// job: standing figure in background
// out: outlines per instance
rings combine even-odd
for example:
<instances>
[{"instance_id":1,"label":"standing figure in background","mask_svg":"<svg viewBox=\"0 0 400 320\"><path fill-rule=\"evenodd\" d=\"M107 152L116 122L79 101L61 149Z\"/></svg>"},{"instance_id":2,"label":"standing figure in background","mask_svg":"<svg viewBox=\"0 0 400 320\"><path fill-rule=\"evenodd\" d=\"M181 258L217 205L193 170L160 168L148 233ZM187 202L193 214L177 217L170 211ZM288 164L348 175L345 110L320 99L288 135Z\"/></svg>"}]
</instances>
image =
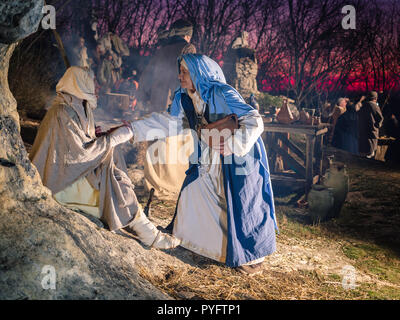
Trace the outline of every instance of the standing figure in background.
<instances>
[{"instance_id":1,"label":"standing figure in background","mask_svg":"<svg viewBox=\"0 0 400 320\"><path fill-rule=\"evenodd\" d=\"M136 97L139 86L139 85L138 81L134 80L136 79L136 70L131 70L131 68L127 67L125 67L123 71L122 78L118 81L117 82L114 87L115 88L115 92L129 95L130 102L129 103L129 107L131 115L134 111L137 103L137 101Z\"/></svg>"},{"instance_id":2,"label":"standing figure in background","mask_svg":"<svg viewBox=\"0 0 400 320\"><path fill-rule=\"evenodd\" d=\"M193 27L191 23L181 19L174 22L169 30L160 33L159 43L160 47L143 71L139 81L140 86L137 95L138 100L137 109L146 114L153 112L161 112L166 111L173 99L175 90L179 87L178 74L176 63L177 58L182 54L189 53L196 53L196 48L190 42L193 31ZM145 142L140 147L146 148L146 157L142 160L144 165L145 187L147 191L155 188L155 196L165 199L175 199L178 197L181 184L185 178L185 172L189 166L188 161L184 162L170 161L176 158L176 151L183 145L187 144L192 138L190 134L182 134L182 135L171 137L156 141L149 145ZM156 153L161 157L165 158L164 164L156 160Z\"/></svg>"},{"instance_id":3,"label":"standing figure in background","mask_svg":"<svg viewBox=\"0 0 400 320\"><path fill-rule=\"evenodd\" d=\"M188 21L181 19L174 22L171 26L170 30L163 32L159 41L161 45L144 70L139 80L140 85L140 89L138 93L138 99L143 105L145 109L143 113L159 112L166 111L172 101L174 92L179 85L178 78L178 71L176 67L176 60L181 54L190 53L196 53L196 48L190 42L193 32L193 25Z\"/></svg>"},{"instance_id":4,"label":"standing figure in background","mask_svg":"<svg viewBox=\"0 0 400 320\"><path fill-rule=\"evenodd\" d=\"M341 115L339 117L336 122L335 129L332 141L332 145L337 148L347 151L353 154L358 154L358 125L357 104L351 101L350 100L346 107L346 111Z\"/></svg>"},{"instance_id":5,"label":"standing figure in background","mask_svg":"<svg viewBox=\"0 0 400 320\"><path fill-rule=\"evenodd\" d=\"M104 51L108 51L116 55L121 58L125 56L125 57L130 55L130 51L127 45L120 37L115 34L108 32L102 37L98 40L98 44L102 47Z\"/></svg>"},{"instance_id":6,"label":"standing figure in background","mask_svg":"<svg viewBox=\"0 0 400 320\"><path fill-rule=\"evenodd\" d=\"M94 49L92 58L93 62L91 67L96 76L99 68L100 68L102 61L104 58L105 52L100 45L97 45L95 51Z\"/></svg>"},{"instance_id":7,"label":"standing figure in background","mask_svg":"<svg viewBox=\"0 0 400 320\"><path fill-rule=\"evenodd\" d=\"M321 113L321 121L324 123L329 123L331 118L333 109L331 103L327 102L323 105Z\"/></svg>"},{"instance_id":8,"label":"standing figure in background","mask_svg":"<svg viewBox=\"0 0 400 320\"><path fill-rule=\"evenodd\" d=\"M97 41L101 51L106 52L107 59L111 62L112 66L113 85L122 78L122 71L123 57L126 57L130 55L129 49L125 42L118 36L110 32L108 32L102 37Z\"/></svg>"},{"instance_id":9,"label":"standing figure in background","mask_svg":"<svg viewBox=\"0 0 400 320\"><path fill-rule=\"evenodd\" d=\"M330 122L332 125L331 130L329 134L329 142L332 143L332 140L335 133L335 129L336 123L339 117L346 111L346 107L348 102L348 99L346 98L339 98L336 105L334 107L332 111L332 114L330 118Z\"/></svg>"},{"instance_id":10,"label":"standing figure in background","mask_svg":"<svg viewBox=\"0 0 400 320\"><path fill-rule=\"evenodd\" d=\"M383 120L384 133L386 136L396 138L389 146L385 155L385 161L392 163L400 164L400 99L399 95L394 95L391 99L390 103L386 105L385 109L383 109L384 121Z\"/></svg>"},{"instance_id":11,"label":"standing figure in background","mask_svg":"<svg viewBox=\"0 0 400 320\"><path fill-rule=\"evenodd\" d=\"M85 67L89 68L89 60L87 52L87 49L85 45L85 40L83 37L73 38L72 48L69 51L69 57L71 65L72 66L76 66Z\"/></svg>"},{"instance_id":12,"label":"standing figure in background","mask_svg":"<svg viewBox=\"0 0 400 320\"><path fill-rule=\"evenodd\" d=\"M377 92L372 91L367 94L366 102L364 102L362 107L358 113L359 131L359 151L360 155L369 158L373 158L377 149L377 143L379 135L379 129L382 125L383 121L383 117L380 109L377 104L378 96Z\"/></svg>"},{"instance_id":13,"label":"standing figure in background","mask_svg":"<svg viewBox=\"0 0 400 320\"><path fill-rule=\"evenodd\" d=\"M113 57L112 53L108 51L104 55L102 59L101 63L97 71L97 79L100 85L102 90L100 91L103 93L110 93L116 82L120 79L119 76L119 69L115 68L115 66L113 62Z\"/></svg>"}]
</instances>

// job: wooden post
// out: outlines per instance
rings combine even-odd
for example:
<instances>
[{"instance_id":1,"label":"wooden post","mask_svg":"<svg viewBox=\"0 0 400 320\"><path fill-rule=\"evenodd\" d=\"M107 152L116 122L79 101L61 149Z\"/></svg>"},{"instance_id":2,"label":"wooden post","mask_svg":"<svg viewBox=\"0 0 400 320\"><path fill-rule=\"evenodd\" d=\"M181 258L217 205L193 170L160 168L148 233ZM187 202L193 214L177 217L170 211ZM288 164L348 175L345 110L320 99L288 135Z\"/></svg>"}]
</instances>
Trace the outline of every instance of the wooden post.
<instances>
[{"instance_id":1,"label":"wooden post","mask_svg":"<svg viewBox=\"0 0 400 320\"><path fill-rule=\"evenodd\" d=\"M316 173L320 176L322 176L323 172L323 141L324 137L321 133L321 135L318 135L316 139Z\"/></svg>"},{"instance_id":2,"label":"wooden post","mask_svg":"<svg viewBox=\"0 0 400 320\"><path fill-rule=\"evenodd\" d=\"M52 30L57 42L57 46L60 52L63 59L65 65L67 70L70 66L71 66L68 58L64 47L60 36L56 30Z\"/></svg>"},{"instance_id":3,"label":"wooden post","mask_svg":"<svg viewBox=\"0 0 400 320\"><path fill-rule=\"evenodd\" d=\"M267 132L266 135L266 141L268 150L268 154L270 161L270 167L271 173L272 173L276 172L275 167L276 159L277 155L274 149L275 145L275 133L271 132Z\"/></svg>"},{"instance_id":4,"label":"wooden post","mask_svg":"<svg viewBox=\"0 0 400 320\"><path fill-rule=\"evenodd\" d=\"M314 153L315 141L316 139L314 135L306 135L306 191L306 198L307 196L313 183L313 163Z\"/></svg>"},{"instance_id":5,"label":"wooden post","mask_svg":"<svg viewBox=\"0 0 400 320\"><path fill-rule=\"evenodd\" d=\"M68 58L61 38L58 32L54 29L52 29L52 31L54 35L57 42L57 46L60 52L64 62L67 70L71 65ZM65 2L63 6L64 6L70 2L72 0L69 0ZM46 5L46 2L44 2L44 5Z\"/></svg>"}]
</instances>

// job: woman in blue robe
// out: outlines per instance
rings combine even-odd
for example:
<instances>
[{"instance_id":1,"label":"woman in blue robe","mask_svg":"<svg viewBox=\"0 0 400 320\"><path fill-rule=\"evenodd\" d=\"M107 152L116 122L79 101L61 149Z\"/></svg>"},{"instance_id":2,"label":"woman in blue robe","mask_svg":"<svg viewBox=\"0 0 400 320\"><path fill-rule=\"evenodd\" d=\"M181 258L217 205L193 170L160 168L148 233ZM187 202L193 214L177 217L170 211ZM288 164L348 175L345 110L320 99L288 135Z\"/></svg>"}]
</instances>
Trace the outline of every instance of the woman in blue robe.
<instances>
[{"instance_id":1,"label":"woman in blue robe","mask_svg":"<svg viewBox=\"0 0 400 320\"><path fill-rule=\"evenodd\" d=\"M168 111L164 113L153 113L149 117L131 123L134 134L134 142L145 141L179 134L184 130L191 130L196 151L190 156L190 166L180 192L173 221L170 225L173 235L181 241L181 246L199 254L223 263L231 267L240 267L248 273L259 268L265 256L272 254L276 249L276 241L275 230L277 230L273 195L265 147L261 137L264 128L262 119L257 110L248 105L237 91L226 83L222 70L217 63L205 55L187 54L178 58L180 86L175 93L174 99ZM218 120L232 113L237 115L239 122L239 129L222 143L214 143L210 146L203 129L198 137L198 127ZM182 150L176 150L178 154L182 155Z\"/></svg>"}]
</instances>

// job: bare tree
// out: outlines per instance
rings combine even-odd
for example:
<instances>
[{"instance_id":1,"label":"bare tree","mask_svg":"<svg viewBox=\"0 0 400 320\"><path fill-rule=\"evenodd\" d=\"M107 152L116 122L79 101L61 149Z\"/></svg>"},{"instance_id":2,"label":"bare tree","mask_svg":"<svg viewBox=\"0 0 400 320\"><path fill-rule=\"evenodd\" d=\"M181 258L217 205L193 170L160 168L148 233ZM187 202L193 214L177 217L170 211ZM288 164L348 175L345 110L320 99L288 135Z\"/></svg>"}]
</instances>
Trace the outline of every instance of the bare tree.
<instances>
[{"instance_id":1,"label":"bare tree","mask_svg":"<svg viewBox=\"0 0 400 320\"><path fill-rule=\"evenodd\" d=\"M293 95L300 106L308 96L314 93L317 89L322 87L325 81L345 68L348 63L354 58L356 52L347 46L346 36L348 33L343 30L341 26L341 10L349 1L335 0L323 0L319 1L309 0L300 1L290 0L286 0L286 7L279 24L278 30L284 51L284 57L282 63L283 68L288 79L288 89Z\"/></svg>"},{"instance_id":2,"label":"bare tree","mask_svg":"<svg viewBox=\"0 0 400 320\"><path fill-rule=\"evenodd\" d=\"M242 14L241 10L243 2L250 3L250 0L241 0L237 1L225 0L208 0L204 1L198 0L176 0L186 18L194 24L194 31L193 40L199 52L214 57L226 50L231 41L233 36L238 33L237 29L241 28Z\"/></svg>"},{"instance_id":3,"label":"bare tree","mask_svg":"<svg viewBox=\"0 0 400 320\"><path fill-rule=\"evenodd\" d=\"M62 0L48 0L48 3L55 4L57 9L57 29L63 30L66 39L75 34L85 35L90 27L91 16L94 12L98 16L100 35L110 32L115 33L128 42L129 46L141 50L152 51L157 43L157 34L159 30L168 29L177 18L185 18L194 24L194 34L192 40L199 52L217 59L226 52L235 38L244 30L249 31L250 45L255 48L259 67L259 82L263 81L270 91L284 92L295 98L298 104L311 104L315 95L317 101L335 97L353 86L357 88L362 81L364 89L389 90L396 86L400 77L399 63L400 59L400 2L396 0L318 0L173 0L104 0L70 1L67 5ZM357 30L344 30L341 25L343 5L354 4L357 14Z\"/></svg>"},{"instance_id":4,"label":"bare tree","mask_svg":"<svg viewBox=\"0 0 400 320\"><path fill-rule=\"evenodd\" d=\"M255 39L255 46L257 58L259 65L259 72L258 79L265 82L274 92L279 92L282 88L285 78L284 70L281 62L284 60L284 52L283 47L277 27L279 24L281 12L283 11L284 5L284 0L277 0L273 1L260 1L257 5L257 10L253 20L255 29L250 35L254 35Z\"/></svg>"},{"instance_id":5,"label":"bare tree","mask_svg":"<svg viewBox=\"0 0 400 320\"><path fill-rule=\"evenodd\" d=\"M363 69L366 75L366 85L367 89L373 89L379 91L386 91L390 90L397 84L393 80L398 70L398 62L395 58L399 56L398 41L398 32L400 23L399 12L399 2L393 0L384 2L375 0L369 3L369 9L362 18L361 23L363 39L362 53L359 59L360 68Z\"/></svg>"}]
</instances>

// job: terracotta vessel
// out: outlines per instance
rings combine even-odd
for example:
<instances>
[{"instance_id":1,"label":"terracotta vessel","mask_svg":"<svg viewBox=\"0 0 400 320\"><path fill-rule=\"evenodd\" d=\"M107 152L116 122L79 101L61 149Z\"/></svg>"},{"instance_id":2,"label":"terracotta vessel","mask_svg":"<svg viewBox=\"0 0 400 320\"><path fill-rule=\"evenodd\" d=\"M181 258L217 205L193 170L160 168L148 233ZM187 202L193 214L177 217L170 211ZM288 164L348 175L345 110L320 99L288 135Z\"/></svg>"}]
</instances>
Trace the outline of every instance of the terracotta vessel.
<instances>
[{"instance_id":1,"label":"terracotta vessel","mask_svg":"<svg viewBox=\"0 0 400 320\"><path fill-rule=\"evenodd\" d=\"M280 123L285 124L289 124L293 122L294 120L294 118L288 106L288 101L286 100L285 99L281 108L276 117L276 120Z\"/></svg>"},{"instance_id":2,"label":"terracotta vessel","mask_svg":"<svg viewBox=\"0 0 400 320\"><path fill-rule=\"evenodd\" d=\"M301 109L299 116L300 114L300 122L303 124L307 124L309 122L310 116L304 109L302 111Z\"/></svg>"}]
</instances>

